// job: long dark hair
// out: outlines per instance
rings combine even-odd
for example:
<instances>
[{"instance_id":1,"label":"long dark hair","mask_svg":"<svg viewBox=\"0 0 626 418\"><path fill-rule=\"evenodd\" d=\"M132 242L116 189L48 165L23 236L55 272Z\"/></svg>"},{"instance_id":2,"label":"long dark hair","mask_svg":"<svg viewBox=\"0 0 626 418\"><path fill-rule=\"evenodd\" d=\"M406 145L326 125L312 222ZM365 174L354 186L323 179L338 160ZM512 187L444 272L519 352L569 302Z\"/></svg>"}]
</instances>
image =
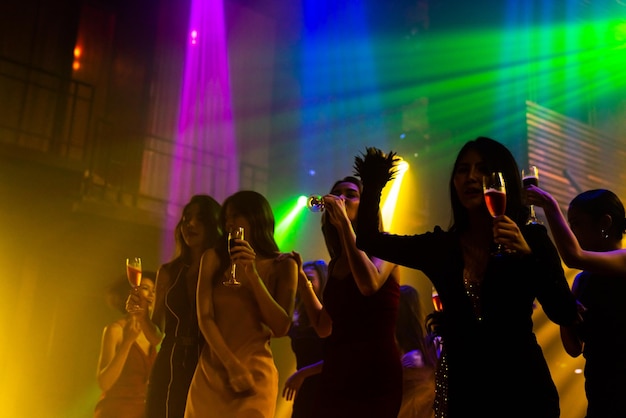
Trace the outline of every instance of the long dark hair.
<instances>
[{"instance_id":1,"label":"long dark hair","mask_svg":"<svg viewBox=\"0 0 626 418\"><path fill-rule=\"evenodd\" d=\"M414 350L419 350L422 355L426 365L434 367L437 362L436 348L427 334L425 328L425 317L419 295L418 291L413 287L409 285L400 285L399 310L396 325L396 339L398 346L402 353L407 353Z\"/></svg>"},{"instance_id":2,"label":"long dark hair","mask_svg":"<svg viewBox=\"0 0 626 418\"><path fill-rule=\"evenodd\" d=\"M186 214L192 205L198 205L199 209L199 214L198 218L203 225L205 230L205 239L203 245L203 250L215 247L222 235L222 228L218 221L220 210L220 205L215 199L208 195L199 194L193 196L183 209L180 219L177 224L174 232L175 236L176 250L174 261L189 264L192 256L190 247L185 242L182 233L182 227L185 221Z\"/></svg>"},{"instance_id":3,"label":"long dark hair","mask_svg":"<svg viewBox=\"0 0 626 418\"><path fill-rule=\"evenodd\" d=\"M250 231L245 231L245 238L250 244L258 255L268 258L274 257L279 253L279 248L274 238L275 220L271 206L265 197L261 194L255 191L247 190L237 192L230 196L223 202L219 217L220 226L225 229L226 215L226 211L230 209L235 215L244 217L250 225ZM227 238L221 240L220 249L219 253L222 259L223 263L229 264L227 245Z\"/></svg>"},{"instance_id":4,"label":"long dark hair","mask_svg":"<svg viewBox=\"0 0 626 418\"><path fill-rule=\"evenodd\" d=\"M522 201L522 189L520 171L513 155L504 145L490 138L484 137L479 137L474 140L467 142L458 153L449 182L449 189L453 218L450 230L459 232L467 229L469 225L469 215L467 210L461 203L454 187L454 177L460 159L471 150L475 151L483 158L486 172L502 171L505 180L507 193L506 215L518 224L523 225L528 214L528 210Z\"/></svg>"},{"instance_id":5,"label":"long dark hair","mask_svg":"<svg viewBox=\"0 0 626 418\"><path fill-rule=\"evenodd\" d=\"M595 221L599 221L603 216L607 215L611 216L612 222L610 227L606 232L610 237L617 240L621 240L626 230L626 219L624 205L616 194L609 190L605 189L593 189L581 193L572 200L569 205L569 209L575 208L589 215Z\"/></svg>"}]
</instances>

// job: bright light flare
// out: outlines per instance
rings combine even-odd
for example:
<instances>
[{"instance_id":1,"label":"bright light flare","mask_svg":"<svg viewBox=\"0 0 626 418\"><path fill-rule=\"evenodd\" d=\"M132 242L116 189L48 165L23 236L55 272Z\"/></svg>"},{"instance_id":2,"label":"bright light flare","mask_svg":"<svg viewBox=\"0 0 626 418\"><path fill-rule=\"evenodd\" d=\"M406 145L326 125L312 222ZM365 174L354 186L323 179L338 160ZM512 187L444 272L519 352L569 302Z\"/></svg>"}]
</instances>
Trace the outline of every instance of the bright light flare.
<instances>
[{"instance_id":1,"label":"bright light flare","mask_svg":"<svg viewBox=\"0 0 626 418\"><path fill-rule=\"evenodd\" d=\"M397 166L397 172L395 177L389 187L381 210L382 214L383 225L386 231L391 230L395 210L403 178L409 167L408 161L401 160Z\"/></svg>"},{"instance_id":2,"label":"bright light flare","mask_svg":"<svg viewBox=\"0 0 626 418\"><path fill-rule=\"evenodd\" d=\"M295 203L277 223L274 236L278 246L282 248L287 241L291 234L295 233L297 228L292 228L299 214L306 208L307 196L299 196Z\"/></svg>"}]
</instances>

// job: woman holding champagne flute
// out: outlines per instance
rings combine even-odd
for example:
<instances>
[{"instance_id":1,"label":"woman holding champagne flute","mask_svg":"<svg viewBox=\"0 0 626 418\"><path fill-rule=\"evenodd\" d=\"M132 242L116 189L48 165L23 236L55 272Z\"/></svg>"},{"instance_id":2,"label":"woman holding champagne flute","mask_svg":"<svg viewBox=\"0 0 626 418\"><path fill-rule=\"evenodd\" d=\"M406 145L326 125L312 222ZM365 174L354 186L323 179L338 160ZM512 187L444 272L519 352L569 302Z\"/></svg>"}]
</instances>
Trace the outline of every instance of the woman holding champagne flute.
<instances>
[{"instance_id":1,"label":"woman holding champagne flute","mask_svg":"<svg viewBox=\"0 0 626 418\"><path fill-rule=\"evenodd\" d=\"M270 346L270 338L285 336L289 329L293 312L297 281L297 266L292 256L281 254L274 238L275 221L270 204L261 194L253 191L239 191L224 200L220 214L220 226L226 231L243 228L243 238L222 239L216 248L207 250L202 257L197 296L197 311L200 329L206 341L189 389L185 418L239 417L244 418L273 417L278 393L278 375Z\"/></svg>"},{"instance_id":2,"label":"woman holding champagne flute","mask_svg":"<svg viewBox=\"0 0 626 418\"><path fill-rule=\"evenodd\" d=\"M576 303L566 280L559 256L544 227L537 224L526 225L528 209L522 202L520 171L510 151L498 142L486 137L480 137L463 145L454 163L449 185L453 219L447 232L437 225L433 231L415 235L393 235L380 232L378 216L381 190L394 174L396 161L395 154L386 155L376 148L368 148L363 156L355 157L355 167L363 182L363 187L357 227L357 246L379 258L423 271L437 289L443 309L438 313L437 332L442 336L443 346L436 378L435 416L452 418L475 416L495 418L505 416L555 418L560 417L559 398L547 364L533 330L533 302L538 299L550 320L562 325L572 325L579 320ZM506 185L506 206L504 214L491 215L486 207L482 179L494 172L500 172ZM495 243L506 247L503 255L494 257L491 253Z\"/></svg>"},{"instance_id":3,"label":"woman holding champagne flute","mask_svg":"<svg viewBox=\"0 0 626 418\"><path fill-rule=\"evenodd\" d=\"M139 278L139 283L131 288L128 282L135 280L135 276L130 275L118 284L112 285L107 296L110 305L124 314L124 317L106 326L103 332L97 372L97 381L102 392L95 409L94 418L144 418L145 396L147 383L156 355L156 346L149 341L143 331L137 318L142 311L150 311L153 305L154 295L155 273L144 271ZM125 303L130 290L137 296L137 303L132 312L127 312Z\"/></svg>"}]
</instances>

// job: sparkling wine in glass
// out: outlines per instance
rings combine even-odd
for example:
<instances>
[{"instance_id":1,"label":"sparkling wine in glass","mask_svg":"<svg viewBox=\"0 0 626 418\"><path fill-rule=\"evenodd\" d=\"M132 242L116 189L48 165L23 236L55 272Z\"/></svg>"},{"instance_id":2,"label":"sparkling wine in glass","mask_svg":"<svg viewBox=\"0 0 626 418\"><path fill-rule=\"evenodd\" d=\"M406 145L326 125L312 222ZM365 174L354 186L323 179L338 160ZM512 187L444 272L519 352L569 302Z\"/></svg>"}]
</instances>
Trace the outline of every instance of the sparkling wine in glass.
<instances>
[{"instance_id":1,"label":"sparkling wine in glass","mask_svg":"<svg viewBox=\"0 0 626 418\"><path fill-rule=\"evenodd\" d=\"M232 246L236 245L235 239L244 240L244 227L234 227L229 231L228 238L228 250L230 255ZM242 284L236 278L236 264L233 262L231 262L230 278L222 283L227 286L238 286Z\"/></svg>"},{"instance_id":2,"label":"sparkling wine in glass","mask_svg":"<svg viewBox=\"0 0 626 418\"><path fill-rule=\"evenodd\" d=\"M501 172L495 172L490 175L483 178L483 189L485 201L488 210L492 217L500 216L505 214L506 206L506 188L503 175ZM496 256L500 256L504 254L504 252L501 244L498 244L496 250L492 255Z\"/></svg>"},{"instance_id":3,"label":"sparkling wine in glass","mask_svg":"<svg viewBox=\"0 0 626 418\"><path fill-rule=\"evenodd\" d=\"M438 292L434 286L432 286L431 297L432 295L432 300L434 308L435 311L439 312L443 310L443 306L440 299Z\"/></svg>"},{"instance_id":4,"label":"sparkling wine in glass","mask_svg":"<svg viewBox=\"0 0 626 418\"><path fill-rule=\"evenodd\" d=\"M142 275L142 265L140 257L126 258L126 270L127 276L129 283L132 288L134 293L137 293L141 283ZM135 305L136 310L140 308L139 305Z\"/></svg>"},{"instance_id":5,"label":"sparkling wine in glass","mask_svg":"<svg viewBox=\"0 0 626 418\"><path fill-rule=\"evenodd\" d=\"M129 283L133 289L137 289L141 285L142 271L142 267L141 258L137 257L131 258L126 258L126 268L127 276Z\"/></svg>"},{"instance_id":6,"label":"sparkling wine in glass","mask_svg":"<svg viewBox=\"0 0 626 418\"><path fill-rule=\"evenodd\" d=\"M523 187L527 187L531 185L538 186L538 181L539 175L537 166L531 165L526 168L521 170ZM528 218L525 224L540 224L542 223L536 216L534 205L530 205L529 208L530 213Z\"/></svg>"},{"instance_id":7,"label":"sparkling wine in glass","mask_svg":"<svg viewBox=\"0 0 626 418\"><path fill-rule=\"evenodd\" d=\"M324 205L323 197L321 195L313 194L308 197L307 202L307 208L312 212L323 212L325 208Z\"/></svg>"}]
</instances>

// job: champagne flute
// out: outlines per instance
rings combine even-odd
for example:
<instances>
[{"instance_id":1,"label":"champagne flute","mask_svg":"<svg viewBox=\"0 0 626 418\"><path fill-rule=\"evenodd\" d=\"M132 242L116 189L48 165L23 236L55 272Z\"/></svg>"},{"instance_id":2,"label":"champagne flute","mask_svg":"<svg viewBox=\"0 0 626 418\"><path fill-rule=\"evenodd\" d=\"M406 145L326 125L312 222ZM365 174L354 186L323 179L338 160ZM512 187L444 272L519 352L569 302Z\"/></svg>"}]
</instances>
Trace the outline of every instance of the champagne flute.
<instances>
[{"instance_id":1,"label":"champagne flute","mask_svg":"<svg viewBox=\"0 0 626 418\"><path fill-rule=\"evenodd\" d=\"M438 292L434 286L432 286L431 293L432 300L435 313L436 312L443 312L443 305L440 299ZM433 343L435 346L438 358L441 355L442 347L442 337L439 335L435 335L433 339Z\"/></svg>"},{"instance_id":2,"label":"champagne flute","mask_svg":"<svg viewBox=\"0 0 626 418\"><path fill-rule=\"evenodd\" d=\"M485 201L488 210L492 217L500 216L505 214L506 206L506 188L502 172L494 172L488 176L483 178L483 189ZM502 244L497 244L497 249L491 254L494 256L502 256L504 252Z\"/></svg>"},{"instance_id":3,"label":"champagne flute","mask_svg":"<svg viewBox=\"0 0 626 418\"><path fill-rule=\"evenodd\" d=\"M231 248L236 244L235 240L237 239L244 240L244 227L235 227L230 230L228 236L228 251L231 256ZM236 264L231 261L231 265L230 278L222 283L227 286L238 286L242 284L236 278Z\"/></svg>"},{"instance_id":4,"label":"champagne flute","mask_svg":"<svg viewBox=\"0 0 626 418\"><path fill-rule=\"evenodd\" d=\"M141 283L142 275L142 263L140 257L126 258L126 270L127 276L129 283L133 289L133 293L137 293ZM138 309L140 307L137 303L134 307Z\"/></svg>"},{"instance_id":5,"label":"champagne flute","mask_svg":"<svg viewBox=\"0 0 626 418\"><path fill-rule=\"evenodd\" d=\"M323 198L321 195L315 194L313 194L308 197L307 204L307 208L312 212L323 212L325 208Z\"/></svg>"},{"instance_id":6,"label":"champagne flute","mask_svg":"<svg viewBox=\"0 0 626 418\"><path fill-rule=\"evenodd\" d=\"M435 311L439 312L443 310L443 306L440 299L438 292L434 286L432 286L431 293L432 300L434 308Z\"/></svg>"},{"instance_id":7,"label":"champagne flute","mask_svg":"<svg viewBox=\"0 0 626 418\"><path fill-rule=\"evenodd\" d=\"M526 187L531 185L538 186L538 178L539 178L537 165L530 165L521 171L523 187ZM543 224L536 216L534 205L531 204L529 207L530 212L528 218L526 222L527 225L532 224Z\"/></svg>"}]
</instances>

